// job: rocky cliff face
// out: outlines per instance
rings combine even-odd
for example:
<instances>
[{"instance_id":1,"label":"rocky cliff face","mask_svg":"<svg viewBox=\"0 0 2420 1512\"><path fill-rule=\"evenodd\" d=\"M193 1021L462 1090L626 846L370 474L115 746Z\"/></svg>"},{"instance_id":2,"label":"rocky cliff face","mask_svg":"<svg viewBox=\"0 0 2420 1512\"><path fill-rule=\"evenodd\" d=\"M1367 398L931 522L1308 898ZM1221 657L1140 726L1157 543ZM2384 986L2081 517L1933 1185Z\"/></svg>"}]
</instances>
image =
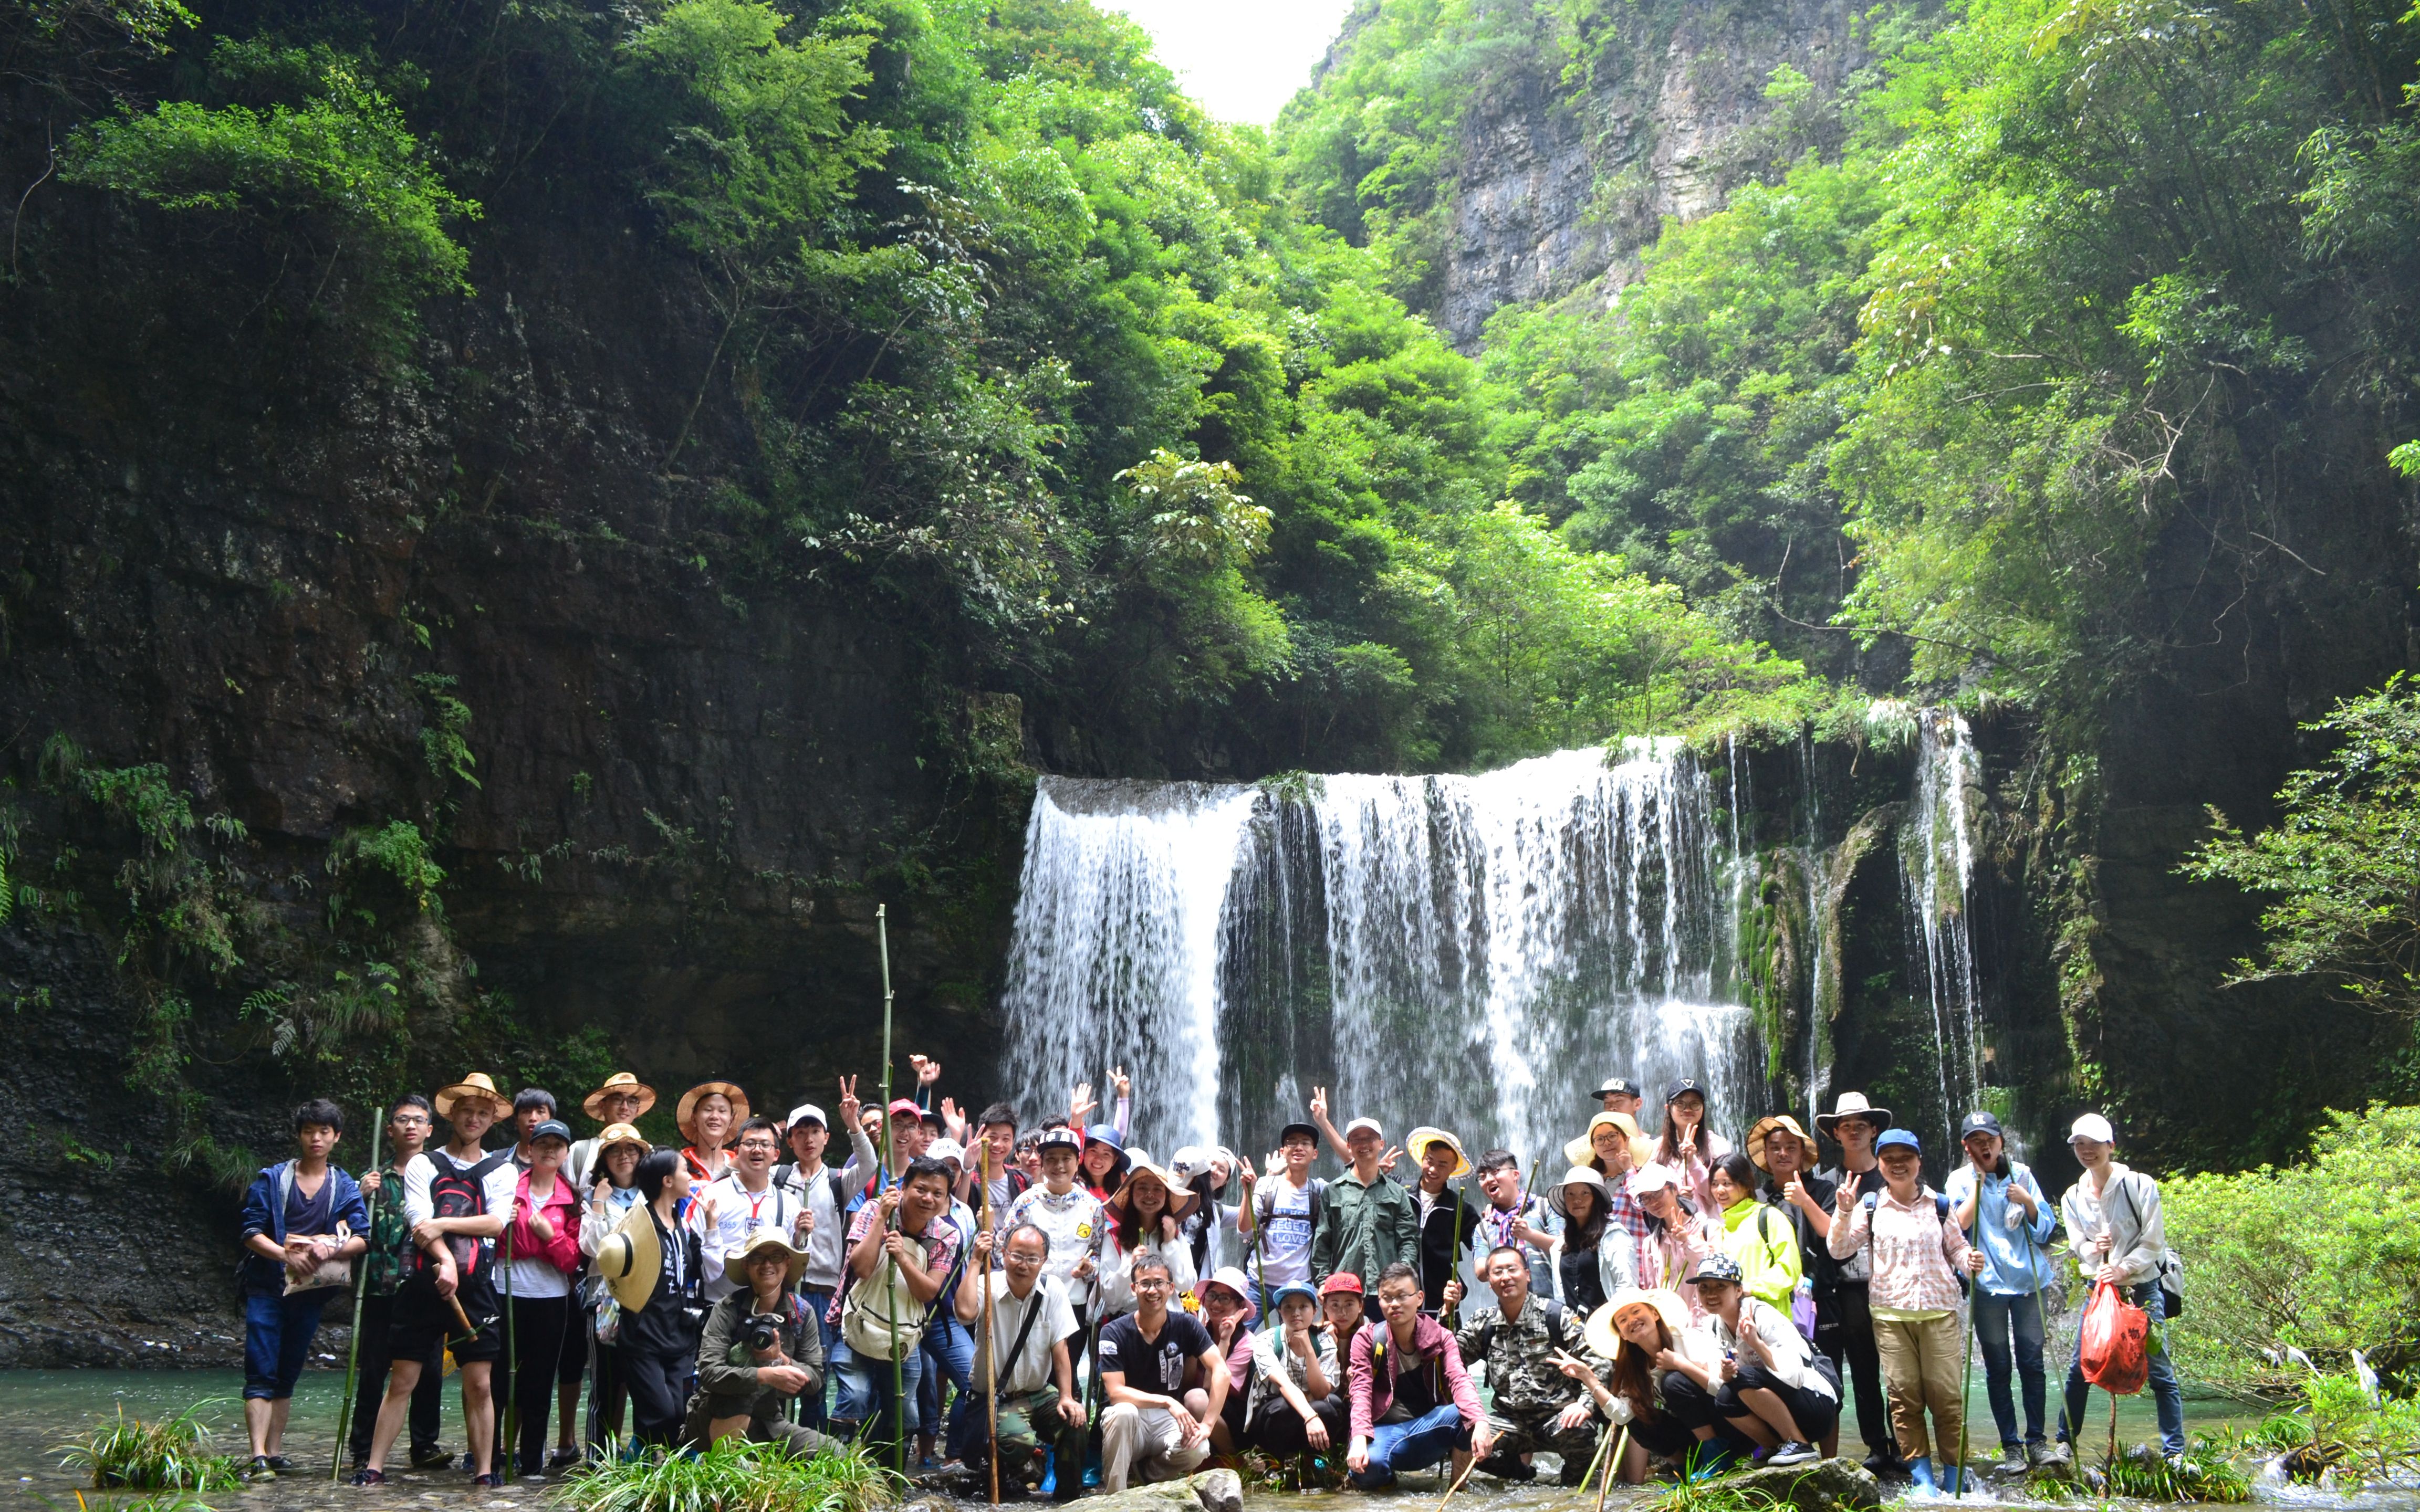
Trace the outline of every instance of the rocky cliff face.
<instances>
[{"instance_id":1,"label":"rocky cliff face","mask_svg":"<svg viewBox=\"0 0 2420 1512\"><path fill-rule=\"evenodd\" d=\"M1769 4L1624 8L1618 21L1575 38L1573 51L1528 51L1490 78L1464 113L1436 316L1459 345L1474 347L1487 316L1503 304L1583 296L1609 300L1668 218L1689 219L1718 208L1730 188L1759 171L1785 162L1824 132L1823 106L1864 58L1846 0L1775 0ZM1770 89L1783 67L1805 82Z\"/></svg>"}]
</instances>

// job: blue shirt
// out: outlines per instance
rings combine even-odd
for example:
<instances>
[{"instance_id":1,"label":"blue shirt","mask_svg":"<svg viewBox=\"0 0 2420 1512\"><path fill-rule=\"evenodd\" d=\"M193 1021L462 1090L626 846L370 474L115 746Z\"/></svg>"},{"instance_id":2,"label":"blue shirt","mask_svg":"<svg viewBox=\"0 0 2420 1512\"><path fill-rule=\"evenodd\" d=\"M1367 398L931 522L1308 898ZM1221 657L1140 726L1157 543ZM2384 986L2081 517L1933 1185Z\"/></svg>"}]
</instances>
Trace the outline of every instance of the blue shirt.
<instances>
[{"instance_id":1,"label":"blue shirt","mask_svg":"<svg viewBox=\"0 0 2420 1512\"><path fill-rule=\"evenodd\" d=\"M1984 1290L1995 1296L2030 1295L2051 1285L2053 1268L2047 1246L2055 1227L2055 1213L2028 1166L2010 1160L2011 1177L1985 1176L1971 1239L1979 1245L1988 1262L1977 1279ZM1975 1170L1971 1165L1962 1165L1949 1173L1944 1189L1954 1209L1962 1206L1974 1191ZM2010 1202L2008 1192L2012 1180L2031 1194L2037 1205L2032 1222L2024 1221L2023 1205ZM2012 1211L2018 1227L2010 1227Z\"/></svg>"}]
</instances>

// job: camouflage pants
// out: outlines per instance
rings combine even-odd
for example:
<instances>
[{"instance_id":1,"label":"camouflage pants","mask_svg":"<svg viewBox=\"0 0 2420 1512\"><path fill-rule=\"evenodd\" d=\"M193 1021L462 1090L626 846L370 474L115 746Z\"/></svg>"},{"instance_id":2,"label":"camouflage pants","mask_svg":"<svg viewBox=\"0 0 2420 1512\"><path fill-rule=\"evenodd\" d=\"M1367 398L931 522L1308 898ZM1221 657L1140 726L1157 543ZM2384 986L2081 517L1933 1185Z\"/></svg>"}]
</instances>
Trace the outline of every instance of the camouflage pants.
<instances>
[{"instance_id":1,"label":"camouflage pants","mask_svg":"<svg viewBox=\"0 0 2420 1512\"><path fill-rule=\"evenodd\" d=\"M1561 1406L1539 1409L1495 1409L1488 1416L1496 1434L1491 1458L1510 1459L1523 1454L1544 1452L1559 1455L1564 1464L1563 1484L1575 1485L1596 1455L1604 1424L1593 1417L1574 1429L1558 1429L1555 1423L1562 1411Z\"/></svg>"}]
</instances>

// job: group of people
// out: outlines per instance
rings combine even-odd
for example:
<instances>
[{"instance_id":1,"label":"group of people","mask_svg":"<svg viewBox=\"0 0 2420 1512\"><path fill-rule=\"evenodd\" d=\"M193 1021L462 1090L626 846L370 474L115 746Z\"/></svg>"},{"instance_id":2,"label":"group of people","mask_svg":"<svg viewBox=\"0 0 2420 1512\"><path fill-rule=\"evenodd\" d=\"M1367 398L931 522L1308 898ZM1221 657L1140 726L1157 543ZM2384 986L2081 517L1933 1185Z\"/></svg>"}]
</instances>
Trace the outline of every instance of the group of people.
<instances>
[{"instance_id":1,"label":"group of people","mask_svg":"<svg viewBox=\"0 0 2420 1512\"><path fill-rule=\"evenodd\" d=\"M399 1439L419 1469L452 1462L437 1441L443 1354L458 1367L468 1473L487 1486L600 1457L745 1437L807 1450L851 1440L998 1473L1003 1494L1074 1495L1189 1473L1213 1455L1317 1456L1362 1489L1431 1466L1528 1481L1549 1454L1567 1486L1599 1464L1626 1480L1809 1461L1837 1452L1842 1408L1853 1403L1868 1467L1949 1490L1965 1475L1962 1349L1970 1316L2007 1473L2064 1457L2086 1407L2080 1364L2046 1422L2045 1320L2067 1276L2052 1255L2058 1227L2086 1279L2119 1286L2157 1321L2173 1281L2155 1180L2117 1163L2108 1121L2086 1113L2069 1140L2083 1173L2055 1210L1990 1113L1969 1114L1944 1185L1926 1184L1920 1139L1853 1091L1806 1131L1787 1113L1757 1119L1737 1149L1711 1130L1706 1088L1679 1081L1646 1123L1643 1088L1609 1079L1583 1133L1528 1168L1501 1148L1469 1155L1451 1131L1419 1126L1393 1146L1375 1119L1334 1124L1323 1088L1257 1167L1227 1148L1180 1148L1163 1164L1129 1143L1132 1083L1113 1072L1106 1119L1084 1086L1036 1125L998 1102L970 1116L937 1091L939 1065L914 1056L917 1095L867 1108L843 1078L832 1119L814 1103L767 1118L733 1082L701 1082L677 1100L678 1148L656 1148L637 1129L658 1094L628 1072L609 1077L579 1104L599 1132L579 1139L544 1089L504 1094L483 1073L385 1109L383 1166L357 1180L334 1165L343 1111L316 1100L296 1111L297 1155L263 1171L245 1200L247 1415L255 1474L280 1471L286 1409L322 1307L360 1272L359 1382L349 1446L356 1485L381 1485ZM2155 1343L2150 1378L2165 1452L2184 1450L2178 1380Z\"/></svg>"}]
</instances>

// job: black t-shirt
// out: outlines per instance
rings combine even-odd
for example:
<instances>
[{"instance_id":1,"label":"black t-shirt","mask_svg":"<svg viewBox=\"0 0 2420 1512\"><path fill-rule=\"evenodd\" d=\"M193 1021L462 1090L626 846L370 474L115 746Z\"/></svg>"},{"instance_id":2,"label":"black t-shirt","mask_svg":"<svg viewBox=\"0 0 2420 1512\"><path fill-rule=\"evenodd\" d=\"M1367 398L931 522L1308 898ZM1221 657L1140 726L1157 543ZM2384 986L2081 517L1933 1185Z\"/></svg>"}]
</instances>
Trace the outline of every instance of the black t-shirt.
<instances>
[{"instance_id":1,"label":"black t-shirt","mask_svg":"<svg viewBox=\"0 0 2420 1512\"><path fill-rule=\"evenodd\" d=\"M1206 1328L1190 1314L1171 1309L1156 1340L1144 1339L1135 1313L1123 1316L1104 1328L1098 1342L1100 1370L1121 1372L1133 1389L1175 1397L1184 1388L1187 1363L1216 1349Z\"/></svg>"}]
</instances>

